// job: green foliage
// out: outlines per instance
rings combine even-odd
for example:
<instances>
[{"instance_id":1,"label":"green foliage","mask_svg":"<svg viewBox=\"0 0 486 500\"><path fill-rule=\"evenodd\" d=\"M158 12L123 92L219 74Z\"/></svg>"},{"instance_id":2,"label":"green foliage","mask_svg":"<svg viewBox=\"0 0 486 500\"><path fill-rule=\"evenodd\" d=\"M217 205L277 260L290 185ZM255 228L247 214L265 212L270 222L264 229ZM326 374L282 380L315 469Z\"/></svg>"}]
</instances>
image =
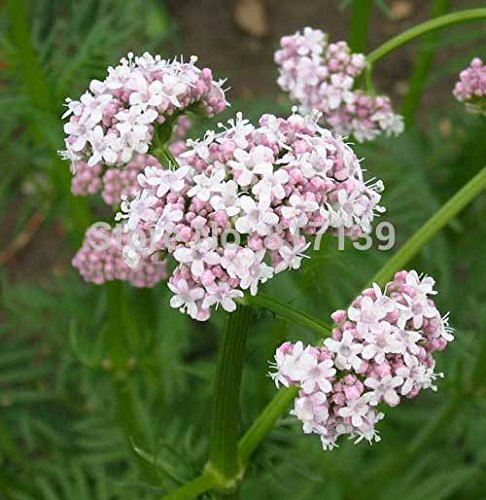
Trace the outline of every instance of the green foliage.
<instances>
[{"instance_id":1,"label":"green foliage","mask_svg":"<svg viewBox=\"0 0 486 500\"><path fill-rule=\"evenodd\" d=\"M1 276L0 377L0 498L10 500L140 500L156 498L199 474L206 459L218 333L224 318L220 312L207 323L199 324L169 308L166 286L144 291L122 287L118 299L102 288L84 284L64 263L59 272L40 284L33 279L13 283L4 272ZM476 499L484 497L486 458L486 307L484 243L486 239L486 197L480 197L430 243L411 265L437 277L441 310L450 310L458 340L439 357L440 369L447 373L439 392L425 395L389 411L381 426L383 441L371 447L346 443L332 453L321 451L319 440L305 435L291 418L281 418L251 462L243 489L243 498L354 499ZM62 148L61 103L65 96L78 96L90 78L98 77L127 50L150 50L174 39L173 26L161 2L130 0L41 0L30 3L29 20L33 35L27 40L15 35L6 9L2 13L0 112L2 116L0 140L4 165L0 179L0 209L6 214L18 199L22 202L13 222L15 234L34 210L49 211L48 224L59 218L65 227L73 223L66 180L67 166L58 160L55 150ZM402 138L356 147L369 172L385 181L384 203L389 209L382 219L393 223L400 246L426 219L486 163L486 122L477 116L468 116L451 100L421 123L413 125ZM269 283L264 293L327 321L331 310L344 307L395 250L360 252L348 242L346 251L339 251L335 238L327 238L299 272L280 275ZM314 341L317 335L262 311L255 320L249 337L242 392L242 429L247 429L276 391L265 373L276 346L286 339ZM484 39L484 31L459 28L433 42L433 50L445 50L458 42L475 45L430 71L427 85L435 86L446 76L457 72ZM266 111L286 113L289 107L268 100L234 101L228 116L241 109L253 120ZM119 318L124 350L114 353L108 346L108 321L119 313L113 299L122 301L125 313ZM24 193L27 180L36 186L35 195ZM195 129L194 134L226 117L220 117ZM113 355L118 354L119 365L114 370ZM82 234L87 224L76 227ZM97 214L103 211L93 202Z\"/></svg>"}]
</instances>

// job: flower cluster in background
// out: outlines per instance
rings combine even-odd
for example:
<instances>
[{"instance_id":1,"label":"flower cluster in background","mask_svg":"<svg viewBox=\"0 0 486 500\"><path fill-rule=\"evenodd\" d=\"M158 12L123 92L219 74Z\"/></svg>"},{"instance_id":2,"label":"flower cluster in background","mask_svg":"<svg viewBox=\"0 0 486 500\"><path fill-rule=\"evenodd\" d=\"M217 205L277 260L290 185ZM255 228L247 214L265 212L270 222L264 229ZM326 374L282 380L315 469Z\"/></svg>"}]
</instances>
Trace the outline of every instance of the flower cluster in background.
<instances>
[{"instance_id":1,"label":"flower cluster in background","mask_svg":"<svg viewBox=\"0 0 486 500\"><path fill-rule=\"evenodd\" d=\"M306 27L302 33L298 32L291 36L286 36L281 39L281 47L275 54L275 60L279 67L278 85L289 94L291 99L299 103L303 111L316 110L322 113L323 124L342 136L352 135L360 142L373 139L382 133L389 135L399 135L403 130L403 121L401 116L394 113L389 98L385 96L374 96L360 89L354 89L355 79L362 74L366 66L365 56L361 54L353 54L346 42L328 43L327 36L324 32Z\"/></svg>"},{"instance_id":2,"label":"flower cluster in background","mask_svg":"<svg viewBox=\"0 0 486 500\"><path fill-rule=\"evenodd\" d=\"M461 102L465 103L468 110L472 112L481 113L486 113L486 65L483 64L482 60L478 58L474 58L468 67L462 71L461 71L459 80L455 85L453 92L454 96Z\"/></svg>"},{"instance_id":3,"label":"flower cluster in background","mask_svg":"<svg viewBox=\"0 0 486 500\"><path fill-rule=\"evenodd\" d=\"M281 271L299 268L304 253L310 244L309 237L340 229L353 239L371 231L372 218L383 209L379 205L382 181L365 183L359 161L350 147L317 124L315 117L293 114L286 119L264 114L256 127L239 115L218 133L208 131L202 141L188 142L188 150L178 157L180 165L175 169L148 167L138 176L142 190L134 200L122 202L121 210L117 216L128 233L144 228L149 232L151 249L173 255L178 264L169 280L169 287L173 293L171 304L199 320L208 320L213 307L222 306L227 312L236 309L235 299L241 298L246 290L255 295L259 285Z\"/></svg>"},{"instance_id":4,"label":"flower cluster in background","mask_svg":"<svg viewBox=\"0 0 486 500\"><path fill-rule=\"evenodd\" d=\"M400 271L383 291L376 285L362 292L346 311L340 309L331 315L335 323L331 338L325 340L321 347L305 346L300 342L294 344L287 342L278 348L275 357L276 372L271 374L277 385L297 385L300 389L292 414L302 421L304 433L316 433L320 436L324 449L332 449L341 435L348 435L358 441L365 439L372 442L380 439L374 425L384 417L377 406L383 403L391 407L398 405L403 397L412 399L423 389L431 388L435 390L434 380L442 374L434 373L435 361L433 357L434 351L443 349L454 338L446 316L442 317L431 297L435 295L434 280L430 277L421 277L414 271Z\"/></svg>"},{"instance_id":5,"label":"flower cluster in background","mask_svg":"<svg viewBox=\"0 0 486 500\"><path fill-rule=\"evenodd\" d=\"M112 228L95 224L87 230L82 247L77 252L72 261L72 265L77 269L84 280L100 285L106 282L114 280L128 281L133 287L152 287L167 277L166 265L165 261L153 260L148 255L138 259L129 266L126 261L128 256L122 256L124 249L130 249L129 242L129 235L125 234L119 227Z\"/></svg>"},{"instance_id":6,"label":"flower cluster in background","mask_svg":"<svg viewBox=\"0 0 486 500\"><path fill-rule=\"evenodd\" d=\"M130 162L137 153L144 154L148 152L157 124L161 124L188 110L196 111L207 116L211 116L223 110L227 104L222 86L223 81L214 81L210 68L201 69L195 66L196 57L187 63L178 60L168 61L146 53L140 57L135 57L131 54L121 60L119 66L108 68L108 75L104 81L93 80L90 84L89 90L82 95L79 101L67 100L68 109L62 118L70 117L64 128L67 135L65 157L73 161L75 170L77 160L86 162L90 167L102 162L107 165L124 165Z\"/></svg>"},{"instance_id":7,"label":"flower cluster in background","mask_svg":"<svg viewBox=\"0 0 486 500\"><path fill-rule=\"evenodd\" d=\"M90 166L85 162L77 161L71 184L71 192L76 195L86 196L100 192L104 202L108 205L118 205L124 197L132 198L136 195L140 188L136 177L148 166L160 166L159 160L150 155L137 153L124 167L110 166L100 163ZM185 138L191 125L191 119L182 114L177 120L173 130L174 138L168 147L170 152L176 157L185 150Z\"/></svg>"}]
</instances>

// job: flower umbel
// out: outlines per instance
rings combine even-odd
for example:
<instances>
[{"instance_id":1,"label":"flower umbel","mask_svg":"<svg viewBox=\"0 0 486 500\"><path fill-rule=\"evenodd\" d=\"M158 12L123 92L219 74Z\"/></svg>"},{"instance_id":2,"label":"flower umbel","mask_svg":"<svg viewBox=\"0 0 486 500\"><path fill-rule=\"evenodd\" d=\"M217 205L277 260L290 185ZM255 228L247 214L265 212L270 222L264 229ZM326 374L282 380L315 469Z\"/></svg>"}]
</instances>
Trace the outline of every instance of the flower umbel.
<instances>
[{"instance_id":1,"label":"flower umbel","mask_svg":"<svg viewBox=\"0 0 486 500\"><path fill-rule=\"evenodd\" d=\"M461 72L459 80L455 85L453 93L457 100L466 104L466 109L471 112L476 113L481 113L486 114L486 65L483 64L482 60L478 58L474 58L468 67Z\"/></svg>"},{"instance_id":2,"label":"flower umbel","mask_svg":"<svg viewBox=\"0 0 486 500\"><path fill-rule=\"evenodd\" d=\"M348 435L358 442L364 439L371 442L380 440L375 424L384 417L377 407L382 403L389 406L397 406L403 397L413 398L423 389L431 388L436 391L435 380L443 375L434 372L435 362L433 355L434 351L441 350L454 338L446 316L442 317L431 297L436 293L433 289L435 282L431 277L421 277L414 271L400 271L385 287L383 293L377 285L362 292L346 311L340 310L331 314L335 324L331 338L326 339L321 347L305 346L300 342L293 344L286 342L276 350L274 366L276 370L271 375L277 386L297 385L301 390L291 413L302 421L304 432L320 434L324 449L332 449L341 435Z\"/></svg>"},{"instance_id":3,"label":"flower umbel","mask_svg":"<svg viewBox=\"0 0 486 500\"><path fill-rule=\"evenodd\" d=\"M125 230L132 231L140 225L148 230L154 249L173 255L178 264L169 280L170 288L179 297L170 303L198 320L208 320L212 309L219 306L228 311L234 310L234 299L242 297L245 289L255 296L260 284L286 269L298 269L311 237L329 231L336 232L341 228L350 238L356 238L369 231L376 211L382 211L379 206L381 183L369 187L364 181L360 163L350 147L317 124L311 117L294 114L286 119L264 114L256 128L239 115L218 133L208 132L202 141L188 143L188 150L179 156L180 167L172 174L166 169L151 167L138 177L142 190L135 200L123 203L118 218L124 220Z\"/></svg>"},{"instance_id":4,"label":"flower umbel","mask_svg":"<svg viewBox=\"0 0 486 500\"><path fill-rule=\"evenodd\" d=\"M389 98L385 96L375 96L361 89L355 89L356 78L362 74L366 67L366 60L363 54L352 53L346 42L328 43L327 33L307 27L301 32L281 38L281 47L275 54L275 61L279 67L279 77L277 81L282 90L288 92L291 99L299 103L302 110L316 110L322 113L321 118L322 123L337 133L344 136L352 135L360 142L372 140L383 132L388 136L403 133L403 118L393 112Z\"/></svg>"},{"instance_id":5,"label":"flower umbel","mask_svg":"<svg viewBox=\"0 0 486 500\"><path fill-rule=\"evenodd\" d=\"M138 153L143 154L147 153L157 131L158 126L167 122L171 123L180 114L190 110L194 110L207 116L211 116L223 110L227 105L222 87L223 81L215 81L209 68L200 69L195 64L197 58L191 58L190 62L162 60L160 56L153 56L148 53L136 58L130 53L126 58L122 58L118 66L108 68L108 75L103 81L93 80L88 89L78 101L67 99L68 110L64 113L63 118L71 117L64 127L67 137L65 141L66 151L62 155L74 162L81 161L86 162L90 167L100 163L107 165L125 165Z\"/></svg>"},{"instance_id":6,"label":"flower umbel","mask_svg":"<svg viewBox=\"0 0 486 500\"><path fill-rule=\"evenodd\" d=\"M85 281L100 285L108 281L116 280L127 281L134 287L145 288L154 286L167 277L166 265L164 261L153 259L156 257L144 256L138 251L134 242L129 242L129 236L118 228L111 229L107 224L101 225L95 224L87 230L82 247L78 251L72 260L72 265L77 268L80 274Z\"/></svg>"}]
</instances>

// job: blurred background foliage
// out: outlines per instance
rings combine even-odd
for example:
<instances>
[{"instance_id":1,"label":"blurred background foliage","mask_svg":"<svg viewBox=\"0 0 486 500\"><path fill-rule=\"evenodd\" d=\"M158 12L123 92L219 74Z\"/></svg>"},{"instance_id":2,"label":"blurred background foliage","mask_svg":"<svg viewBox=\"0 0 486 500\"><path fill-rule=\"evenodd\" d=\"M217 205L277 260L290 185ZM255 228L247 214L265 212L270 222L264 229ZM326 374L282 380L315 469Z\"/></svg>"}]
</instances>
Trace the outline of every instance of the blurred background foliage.
<instances>
[{"instance_id":1,"label":"blurred background foliage","mask_svg":"<svg viewBox=\"0 0 486 500\"><path fill-rule=\"evenodd\" d=\"M127 51L156 51L169 58L186 50L197 53L200 34L189 31L191 14L205 31L206 10L229 21L220 30L234 33L224 50L248 50L272 83L276 73L270 56L280 35L301 28L299 17L275 26L267 19L267 33L246 32L240 18L234 21L243 31L233 27L234 4L223 0L168 2L157 0L10 0L1 8L0 141L3 163L0 176L1 241L0 380L0 499L13 500L98 500L159 498L166 490L193 478L202 467L206 454L216 349L222 314L217 314L207 323L199 324L169 308L165 284L144 292L121 285L102 287L84 284L68 263L89 223L112 216L97 199L76 199L69 194L70 169L55 153L62 148L61 104L66 96L78 97L91 79L99 77ZM322 452L318 438L304 435L291 418L282 419L255 456L243 486L243 498L254 499L486 499L486 258L486 196L481 196L423 250L412 266L437 278L440 310L449 310L458 336L449 350L439 356L439 368L447 374L438 393L425 394L390 411L380 426L384 440L372 447L345 443L333 452ZM397 61L376 74L379 85L393 92L396 103L405 102L409 126L403 137L355 147L370 175L382 178L387 186L383 203L389 208L383 219L394 224L400 246L431 214L486 163L486 120L466 113L450 94L454 77L473 55L484 56L485 26L474 24L455 28L414 45L413 49L388 57ZM267 294L326 319L330 312L345 305L395 250L359 252L348 243L346 251L338 251L336 240L329 238L299 272L280 275L265 287ZM321 15L306 21L345 38L349 19L352 39L361 45L368 37L376 43L438 10L480 5L484 2L369 1L369 14L353 1L308 1ZM276 391L265 373L276 346L286 339L316 340L311 333L261 312L250 337L244 377L242 426L245 430ZM230 75L232 107L227 117L242 109L253 121L263 112L287 113L289 106L273 86L251 88L252 65L246 60L223 59L203 45L199 48L218 76ZM289 13L291 0L264 4L271 13ZM210 124L197 124L194 136Z\"/></svg>"}]
</instances>

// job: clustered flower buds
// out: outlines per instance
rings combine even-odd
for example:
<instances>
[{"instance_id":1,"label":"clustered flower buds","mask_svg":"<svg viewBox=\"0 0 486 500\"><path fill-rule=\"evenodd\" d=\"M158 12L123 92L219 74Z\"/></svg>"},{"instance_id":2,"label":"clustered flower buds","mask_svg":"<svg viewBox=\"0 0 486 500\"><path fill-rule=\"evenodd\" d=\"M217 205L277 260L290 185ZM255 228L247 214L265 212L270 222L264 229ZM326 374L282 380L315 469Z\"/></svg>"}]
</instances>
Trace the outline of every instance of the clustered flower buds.
<instances>
[{"instance_id":1,"label":"clustered flower buds","mask_svg":"<svg viewBox=\"0 0 486 500\"><path fill-rule=\"evenodd\" d=\"M147 166L160 166L159 161L154 157L149 155L137 154L123 168L113 167L104 168L103 163L98 163L90 167L84 162L79 161L76 165L76 171L72 177L71 190L72 194L85 196L97 193L101 191L101 195L104 201L107 205L118 205L125 196L131 198L136 195L140 188L137 181L138 174Z\"/></svg>"},{"instance_id":2,"label":"clustered flower buds","mask_svg":"<svg viewBox=\"0 0 486 500\"><path fill-rule=\"evenodd\" d=\"M235 299L241 298L247 289L255 296L259 285L283 270L299 268L304 252L310 245L309 237L339 230L354 239L371 230L371 223L375 213L383 211L379 204L382 182L365 183L360 163L350 147L317 124L313 117L294 114L286 119L264 114L256 128L239 115L218 133L208 131L203 140L190 143L187 151L180 155L178 169L149 167L138 177L142 189L135 199L123 202L118 216L128 233L143 227L149 232L151 249L173 255L178 264L169 280L169 287L174 294L170 306L186 311L193 319L208 320L213 307L220 306L228 312L236 309Z\"/></svg>"},{"instance_id":3,"label":"clustered flower buds","mask_svg":"<svg viewBox=\"0 0 486 500\"><path fill-rule=\"evenodd\" d=\"M483 64L482 60L478 58L474 58L468 67L461 71L459 80L455 85L453 93L457 100L466 104L466 108L471 112L486 114L486 65Z\"/></svg>"},{"instance_id":4,"label":"clustered flower buds","mask_svg":"<svg viewBox=\"0 0 486 500\"><path fill-rule=\"evenodd\" d=\"M358 442L365 439L371 442L380 440L375 425L384 416L377 407L382 403L392 407L398 405L402 397L413 398L423 389L431 388L436 391L435 379L443 374L434 373L435 361L433 357L434 351L444 349L449 341L453 340L452 330L448 325L448 316L442 317L431 297L437 293L433 288L435 281L430 277L421 277L414 271L400 271L386 286L384 292L375 284L356 298L348 309L335 311L331 316L335 323L331 338L325 340L321 347L303 346L302 341L295 344L287 342L277 349L275 357L276 372L271 374L277 386L298 386L300 390L292 414L302 421L304 433L316 433L320 436L324 449L332 449L340 435L348 435Z\"/></svg>"},{"instance_id":5,"label":"clustered flower buds","mask_svg":"<svg viewBox=\"0 0 486 500\"><path fill-rule=\"evenodd\" d=\"M175 118L181 113L188 111L196 111L205 115L211 116L223 110L227 105L222 87L223 81L214 81L210 68L201 69L195 66L196 58L192 58L188 63L176 60L168 61L146 53L140 57L135 57L130 53L127 58L123 58L118 66L108 68L108 75L104 81L92 80L88 90L82 95L79 101L67 100L68 109L62 118L71 117L63 128L68 136L65 141L67 150L62 154L74 162L83 160L91 167L101 162L107 165L125 165L138 153L144 154L148 152L157 126Z\"/></svg>"},{"instance_id":6,"label":"clustered flower buds","mask_svg":"<svg viewBox=\"0 0 486 500\"><path fill-rule=\"evenodd\" d=\"M352 135L360 142L374 139L383 132L388 136L403 133L403 121L401 116L394 113L388 97L371 95L360 89L354 89L356 78L362 74L366 66L366 60L363 54L352 53L346 42L328 43L327 36L324 32L307 27L302 32L297 32L291 36L286 36L281 39L281 47L275 54L275 60L279 67L278 83L282 90L289 92L291 99L299 103L302 111L316 110L322 113L323 124L342 136Z\"/></svg>"},{"instance_id":7,"label":"clustered flower buds","mask_svg":"<svg viewBox=\"0 0 486 500\"><path fill-rule=\"evenodd\" d=\"M77 161L73 174L71 186L71 192L75 195L87 196L100 192L105 203L111 206L118 205L123 198L133 198L140 189L137 179L138 174L147 166L160 166L159 162L154 156L136 153L129 162L121 167L115 166L107 166L101 162L91 166L82 161ZM175 123L173 134L174 138L168 146L169 151L176 157L186 150L185 139L192 122L188 116L180 115Z\"/></svg>"},{"instance_id":8,"label":"clustered flower buds","mask_svg":"<svg viewBox=\"0 0 486 500\"><path fill-rule=\"evenodd\" d=\"M72 264L79 272L85 281L100 285L108 281L119 280L126 281L135 287L152 287L167 277L166 262L159 260L153 260L149 256L145 256L129 266L126 261L129 256L122 256L123 251L130 250L129 237L119 227L111 228L107 225L94 224L86 232L83 244L72 260Z\"/></svg>"}]
</instances>

